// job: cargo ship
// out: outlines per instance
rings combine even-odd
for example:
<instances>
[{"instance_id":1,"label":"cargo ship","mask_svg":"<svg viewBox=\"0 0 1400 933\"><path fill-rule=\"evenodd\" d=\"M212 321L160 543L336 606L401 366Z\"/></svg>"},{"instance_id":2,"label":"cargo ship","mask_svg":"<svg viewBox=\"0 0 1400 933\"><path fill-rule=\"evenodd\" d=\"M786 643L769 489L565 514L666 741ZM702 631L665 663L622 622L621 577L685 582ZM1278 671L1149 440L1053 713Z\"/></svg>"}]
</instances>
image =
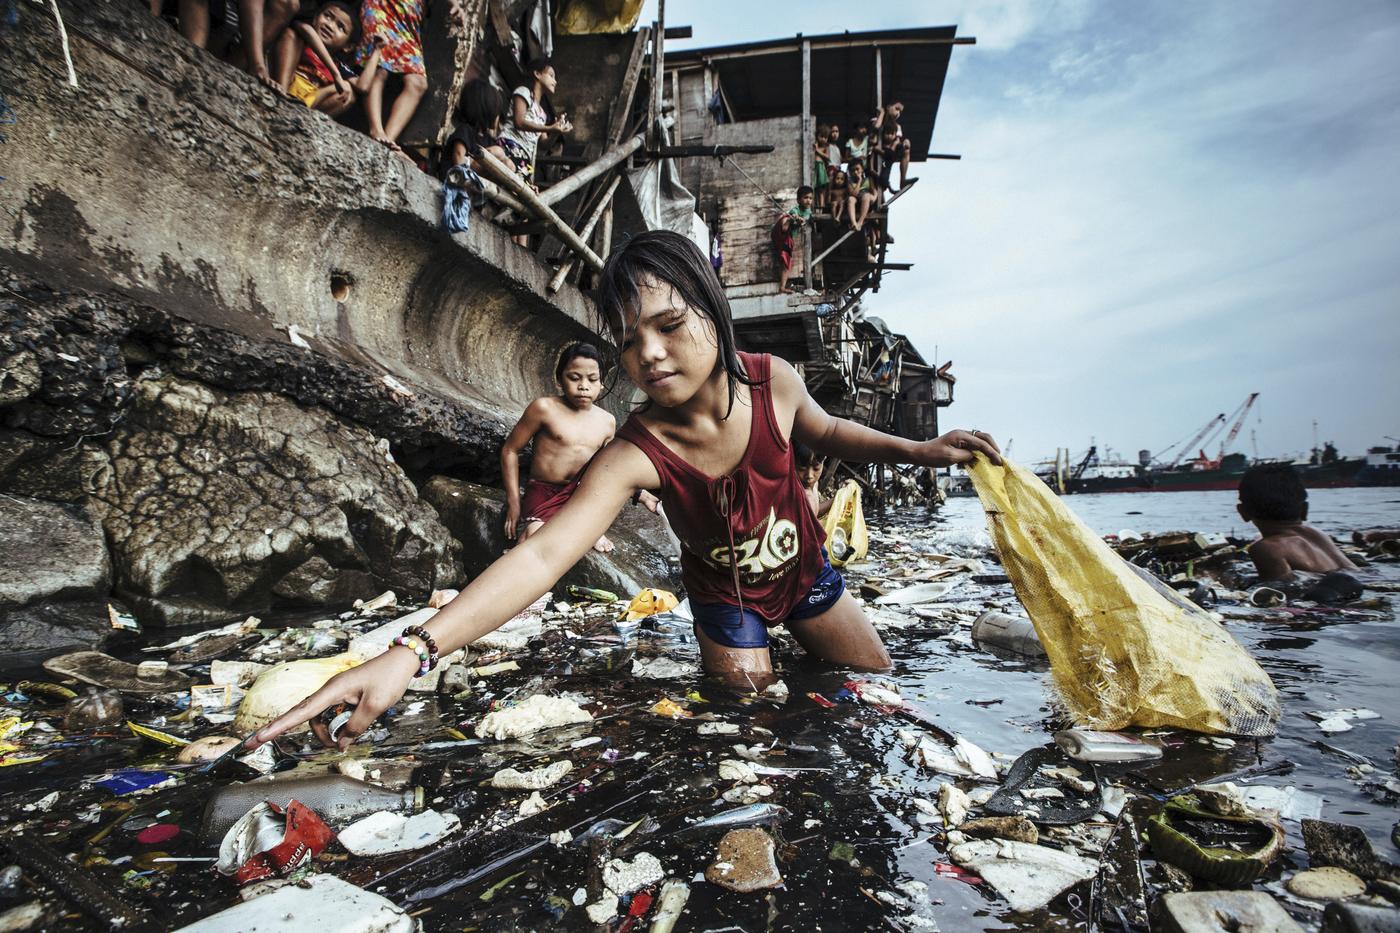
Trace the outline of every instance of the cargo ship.
<instances>
[{"instance_id":1,"label":"cargo ship","mask_svg":"<svg viewBox=\"0 0 1400 933\"><path fill-rule=\"evenodd\" d=\"M1154 465L1154 455L1146 449L1139 452L1138 463L1099 458L1096 446L1091 446L1082 460L1072 469L1067 449L1058 454L1053 465L1037 471L1050 486L1065 494L1112 492L1163 492L1237 489L1241 477L1251 465L1292 461L1257 459L1252 462L1242 453L1228 453L1259 393L1251 393L1233 414L1233 419L1222 413L1214 417L1184 444L1176 445L1177 458L1164 465ZM1365 457L1341 457L1333 444L1329 443L1314 451L1310 461L1295 464L1307 488L1327 488L1400 485L1400 447L1371 447ZM1215 458L1208 457L1203 446L1234 420ZM1183 453L1194 449L1199 451L1197 456L1182 463Z\"/></svg>"}]
</instances>

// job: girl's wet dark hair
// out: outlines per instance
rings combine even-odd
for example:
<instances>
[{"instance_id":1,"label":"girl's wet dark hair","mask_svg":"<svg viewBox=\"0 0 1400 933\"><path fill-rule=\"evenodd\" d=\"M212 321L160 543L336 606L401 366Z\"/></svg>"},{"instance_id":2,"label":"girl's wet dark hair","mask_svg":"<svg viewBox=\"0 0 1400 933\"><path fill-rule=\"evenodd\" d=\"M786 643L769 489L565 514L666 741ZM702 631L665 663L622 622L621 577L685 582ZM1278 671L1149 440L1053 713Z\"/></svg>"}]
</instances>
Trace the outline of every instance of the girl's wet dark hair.
<instances>
[{"instance_id":1,"label":"girl's wet dark hair","mask_svg":"<svg viewBox=\"0 0 1400 933\"><path fill-rule=\"evenodd\" d=\"M544 56L540 56L528 62L527 67L530 74L534 75L548 68L553 67L552 57Z\"/></svg>"},{"instance_id":2,"label":"girl's wet dark hair","mask_svg":"<svg viewBox=\"0 0 1400 933\"><path fill-rule=\"evenodd\" d=\"M719 364L729 376L729 406L725 417L732 413L739 385L753 386L755 382L745 372L739 359L733 331L731 310L721 284L707 256L689 238L668 230L652 230L632 237L610 255L601 274L597 292L597 307L601 316L600 331L610 329L617 333L625 333L629 326L635 328L640 317L641 301L639 286L647 277L670 286L687 308L708 319L713 325L719 352Z\"/></svg>"},{"instance_id":3,"label":"girl's wet dark hair","mask_svg":"<svg viewBox=\"0 0 1400 933\"><path fill-rule=\"evenodd\" d=\"M598 348L592 344L583 342L576 342L565 349L560 356L555 371L555 380L562 385L564 371L573 360L581 358L593 360L597 363L601 372L604 367L604 362Z\"/></svg>"}]
</instances>

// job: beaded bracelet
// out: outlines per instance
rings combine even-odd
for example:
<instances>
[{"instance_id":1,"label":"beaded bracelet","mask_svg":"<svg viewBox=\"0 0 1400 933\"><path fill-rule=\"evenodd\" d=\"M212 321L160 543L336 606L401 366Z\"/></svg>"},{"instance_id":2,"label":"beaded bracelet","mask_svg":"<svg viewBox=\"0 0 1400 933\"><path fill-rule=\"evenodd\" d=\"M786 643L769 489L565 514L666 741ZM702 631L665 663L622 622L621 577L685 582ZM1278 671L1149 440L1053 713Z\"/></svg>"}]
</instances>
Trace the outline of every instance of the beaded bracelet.
<instances>
[{"instance_id":1,"label":"beaded bracelet","mask_svg":"<svg viewBox=\"0 0 1400 933\"><path fill-rule=\"evenodd\" d=\"M401 634L416 637L426 645L430 656L430 669L437 667L439 659L439 649L431 634L423 626L412 625L404 628Z\"/></svg>"},{"instance_id":2,"label":"beaded bracelet","mask_svg":"<svg viewBox=\"0 0 1400 933\"><path fill-rule=\"evenodd\" d=\"M415 676L422 677L432 670L431 657L427 648L417 639L410 636L401 635L391 640L389 647L402 646L408 648L418 656L420 661L420 669Z\"/></svg>"}]
</instances>

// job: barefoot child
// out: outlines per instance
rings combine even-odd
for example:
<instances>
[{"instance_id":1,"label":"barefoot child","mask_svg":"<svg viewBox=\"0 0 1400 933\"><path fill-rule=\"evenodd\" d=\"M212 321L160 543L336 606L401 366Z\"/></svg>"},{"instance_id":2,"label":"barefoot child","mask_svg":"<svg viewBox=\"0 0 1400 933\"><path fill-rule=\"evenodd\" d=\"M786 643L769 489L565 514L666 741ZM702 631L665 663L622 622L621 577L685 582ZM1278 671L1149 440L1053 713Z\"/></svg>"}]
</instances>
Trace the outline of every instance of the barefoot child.
<instances>
[{"instance_id":1,"label":"barefoot child","mask_svg":"<svg viewBox=\"0 0 1400 933\"><path fill-rule=\"evenodd\" d=\"M365 93L379 61L379 45L375 49L360 75L344 64L344 57L350 54L358 42L360 29L358 16L347 0L330 0L322 5L310 21L294 21L278 42L276 58L279 86L291 96L333 117L343 114L354 102L356 90Z\"/></svg>"},{"instance_id":2,"label":"barefoot child","mask_svg":"<svg viewBox=\"0 0 1400 933\"><path fill-rule=\"evenodd\" d=\"M804 185L796 189L797 204L781 215L771 228L770 236L779 270L779 283L780 291L787 292L794 250L794 232L811 221L814 198L813 187Z\"/></svg>"},{"instance_id":3,"label":"barefoot child","mask_svg":"<svg viewBox=\"0 0 1400 933\"><path fill-rule=\"evenodd\" d=\"M602 387L599 351L591 344L575 343L563 351L554 374L563 394L535 399L526 409L501 448L501 466L507 497L507 510L504 528L507 538L515 540L522 515L525 523L523 538L529 539L567 503L579 486L580 474L596 452L614 438L616 424L613 415L594 405ZM535 443L529 478L522 497L519 482L519 453L533 438ZM601 553L613 550L613 542L601 534L592 547Z\"/></svg>"},{"instance_id":4,"label":"barefoot child","mask_svg":"<svg viewBox=\"0 0 1400 933\"><path fill-rule=\"evenodd\" d=\"M790 438L827 455L852 460L942 466L969 462L977 451L1000 463L998 449L988 436L958 430L924 443L901 439L828 415L809 397L803 380L789 364L766 355L737 352L725 291L705 256L687 237L662 229L636 235L611 255L601 276L597 301L619 347L623 369L647 400L593 460L571 499L543 528L494 563L416 633L407 649L396 647L338 676L248 740L255 746L307 721L324 744L332 743L317 715L334 703L352 703L357 709L337 739L344 748L402 695L413 677L432 668L435 654L446 654L497 628L548 590L606 529L637 490L656 490L682 546L682 578L693 609L705 669L736 684L761 689L775 679L767 644L767 628L783 624L813 657L844 667L887 670L891 663L878 635L822 554L822 531L797 479Z\"/></svg>"},{"instance_id":5,"label":"barefoot child","mask_svg":"<svg viewBox=\"0 0 1400 933\"><path fill-rule=\"evenodd\" d=\"M370 137L401 153L397 140L408 124L428 89L421 37L421 27L425 12L425 0L361 0L361 18L363 37L359 55L365 66L364 71L369 77L365 106ZM384 116L384 95L390 73L400 74L403 83L390 108L387 121ZM376 54L378 58L377 68L368 67L370 58Z\"/></svg>"},{"instance_id":6,"label":"barefoot child","mask_svg":"<svg viewBox=\"0 0 1400 933\"><path fill-rule=\"evenodd\" d=\"M1295 571L1321 573L1357 569L1330 537L1307 524L1307 493L1300 476L1291 464L1259 464L1245 471L1238 488L1239 500L1237 508L1242 519L1255 524L1262 536L1247 549L1262 580L1284 581L1292 579Z\"/></svg>"}]
</instances>

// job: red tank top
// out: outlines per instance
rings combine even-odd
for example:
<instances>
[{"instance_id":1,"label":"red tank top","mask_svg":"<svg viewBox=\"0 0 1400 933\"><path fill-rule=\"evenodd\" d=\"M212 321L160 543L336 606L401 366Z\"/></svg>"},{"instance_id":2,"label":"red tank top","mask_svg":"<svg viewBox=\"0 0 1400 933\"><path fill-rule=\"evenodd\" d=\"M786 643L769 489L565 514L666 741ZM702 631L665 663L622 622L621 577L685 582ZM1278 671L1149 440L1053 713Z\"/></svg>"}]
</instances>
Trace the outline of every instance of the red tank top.
<instances>
[{"instance_id":1,"label":"red tank top","mask_svg":"<svg viewBox=\"0 0 1400 933\"><path fill-rule=\"evenodd\" d=\"M696 603L720 603L752 609L770 626L783 622L814 584L824 565L820 549L825 537L797 477L791 446L779 430L772 403L769 354L738 354L754 384L751 391L752 425L747 449L740 463L727 475L711 478L683 460L632 415L616 434L645 452L661 478L658 496L665 506L667 518L680 541L682 576L689 597Z\"/></svg>"}]
</instances>

